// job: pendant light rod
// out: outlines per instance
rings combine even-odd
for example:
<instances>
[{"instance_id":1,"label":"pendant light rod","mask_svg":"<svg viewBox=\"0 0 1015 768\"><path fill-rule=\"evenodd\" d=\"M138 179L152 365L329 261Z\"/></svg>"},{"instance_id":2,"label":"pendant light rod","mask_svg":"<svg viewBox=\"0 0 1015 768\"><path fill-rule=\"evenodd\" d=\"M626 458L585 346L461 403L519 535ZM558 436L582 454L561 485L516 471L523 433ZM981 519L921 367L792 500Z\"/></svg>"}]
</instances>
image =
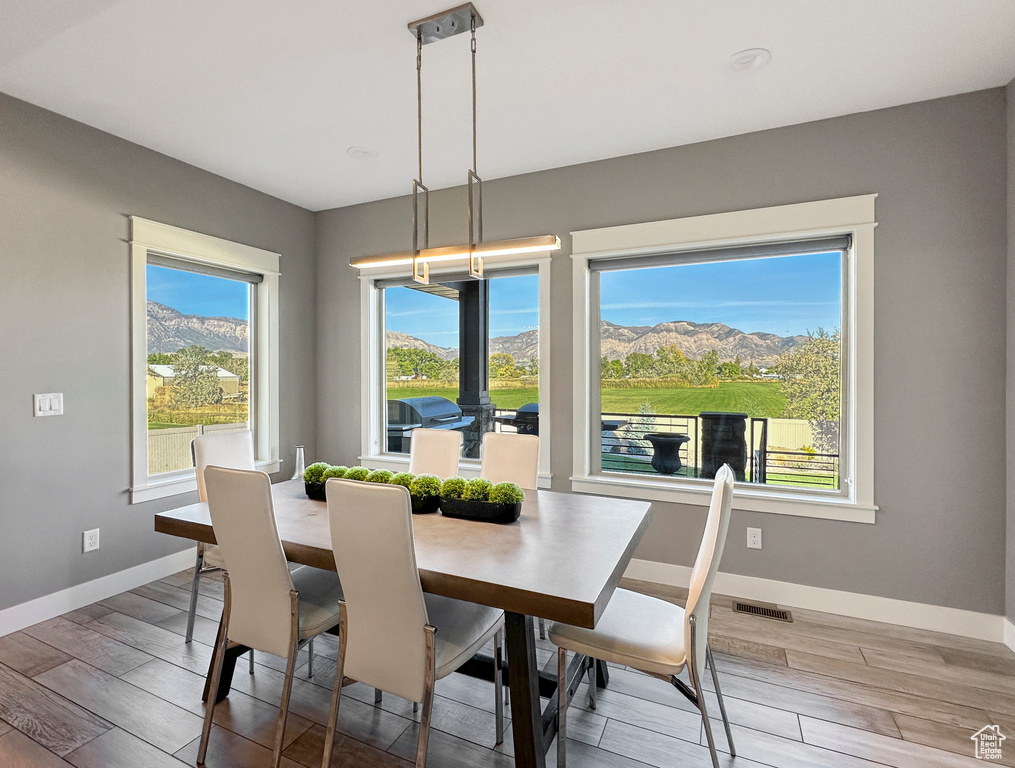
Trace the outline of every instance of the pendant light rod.
<instances>
[{"instance_id":1,"label":"pendant light rod","mask_svg":"<svg viewBox=\"0 0 1015 768\"><path fill-rule=\"evenodd\" d=\"M417 120L418 178L413 180L412 215L412 251L360 257L350 259L350 266L361 269L400 267L411 265L413 279L424 284L429 282L429 264L466 261L470 275L482 279L484 258L523 258L527 255L561 249L560 239L555 235L540 235L485 243L483 239L482 204L482 179L478 176L477 121L476 29L484 24L483 19L471 2L408 24L408 28L417 41ZM422 156L422 90L421 63L423 46L467 31L471 32L473 164L468 173L468 218L469 238L467 244L429 248L428 188L423 185Z\"/></svg>"},{"instance_id":2,"label":"pendant light rod","mask_svg":"<svg viewBox=\"0 0 1015 768\"><path fill-rule=\"evenodd\" d=\"M469 261L469 276L478 279L483 279L483 259L476 251L476 245L483 241L482 212L482 179L478 176L477 163L477 99L476 76L476 17L474 13L470 18L471 39L472 105L473 167L467 174L468 192Z\"/></svg>"}]
</instances>

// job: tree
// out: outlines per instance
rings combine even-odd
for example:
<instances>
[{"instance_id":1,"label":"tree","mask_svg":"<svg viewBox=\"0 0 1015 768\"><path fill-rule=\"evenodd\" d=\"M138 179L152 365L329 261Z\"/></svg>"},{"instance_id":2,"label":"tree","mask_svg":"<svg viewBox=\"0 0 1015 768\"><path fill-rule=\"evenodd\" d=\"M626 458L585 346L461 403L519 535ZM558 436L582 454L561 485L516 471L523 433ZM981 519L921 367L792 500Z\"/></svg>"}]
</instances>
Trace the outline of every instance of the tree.
<instances>
[{"instance_id":1,"label":"tree","mask_svg":"<svg viewBox=\"0 0 1015 768\"><path fill-rule=\"evenodd\" d=\"M516 362L511 354L501 352L490 355L489 360L489 370L491 378L507 378L512 376Z\"/></svg>"},{"instance_id":2,"label":"tree","mask_svg":"<svg viewBox=\"0 0 1015 768\"><path fill-rule=\"evenodd\" d=\"M782 389L786 396L787 402L783 415L788 418L838 422L840 413L840 333L836 331L830 334L821 328L815 333L810 335L801 346L780 356L778 363Z\"/></svg>"},{"instance_id":3,"label":"tree","mask_svg":"<svg viewBox=\"0 0 1015 768\"><path fill-rule=\"evenodd\" d=\"M612 379L619 379L624 377L624 364L618 359L609 360L604 355L601 359L601 379L605 380Z\"/></svg>"},{"instance_id":4,"label":"tree","mask_svg":"<svg viewBox=\"0 0 1015 768\"><path fill-rule=\"evenodd\" d=\"M726 380L731 380L739 378L742 376L741 366L737 362L731 361L720 363L719 370L719 378Z\"/></svg>"},{"instance_id":5,"label":"tree","mask_svg":"<svg viewBox=\"0 0 1015 768\"><path fill-rule=\"evenodd\" d=\"M147 356L147 365L171 365L173 362L174 355L169 353L149 353Z\"/></svg>"},{"instance_id":6,"label":"tree","mask_svg":"<svg viewBox=\"0 0 1015 768\"><path fill-rule=\"evenodd\" d=\"M195 345L181 350L175 355L173 385L172 408L192 408L211 404L220 399L221 394L216 368L208 362L209 351L202 347Z\"/></svg>"},{"instance_id":7,"label":"tree","mask_svg":"<svg viewBox=\"0 0 1015 768\"><path fill-rule=\"evenodd\" d=\"M690 384L694 386L709 386L717 383L717 374L719 366L717 350L713 349L696 361L691 360L685 367L685 376Z\"/></svg>"},{"instance_id":8,"label":"tree","mask_svg":"<svg viewBox=\"0 0 1015 768\"><path fill-rule=\"evenodd\" d=\"M687 359L684 353L675 345L665 345L657 349L655 354L656 360L652 368L657 376L670 377L677 376L681 374L685 365L687 364Z\"/></svg>"},{"instance_id":9,"label":"tree","mask_svg":"<svg viewBox=\"0 0 1015 768\"><path fill-rule=\"evenodd\" d=\"M642 353L632 352L625 358L625 373L628 377L635 378L643 378L651 375L654 360L653 356Z\"/></svg>"}]
</instances>

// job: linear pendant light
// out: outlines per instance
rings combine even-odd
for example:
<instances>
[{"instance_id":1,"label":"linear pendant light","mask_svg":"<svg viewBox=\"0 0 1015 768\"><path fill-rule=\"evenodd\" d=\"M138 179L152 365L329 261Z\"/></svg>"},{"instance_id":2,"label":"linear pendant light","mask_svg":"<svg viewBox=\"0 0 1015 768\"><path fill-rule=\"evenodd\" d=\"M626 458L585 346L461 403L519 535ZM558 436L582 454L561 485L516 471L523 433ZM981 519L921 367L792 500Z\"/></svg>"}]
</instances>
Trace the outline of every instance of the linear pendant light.
<instances>
[{"instance_id":1,"label":"linear pendant light","mask_svg":"<svg viewBox=\"0 0 1015 768\"><path fill-rule=\"evenodd\" d=\"M467 259L469 275L480 280L484 278L484 258L547 252L560 249L560 239L555 235L543 235L483 243L482 206L482 180L477 174L476 87L476 28L483 25L483 19L471 2L408 24L417 42L417 114L419 175L412 183L412 251L352 258L349 265L360 269L411 265L413 280L423 284L429 284L430 264ZM422 46L456 35L467 30L471 31L472 83L473 166L467 173L468 195L468 244L429 248L429 190L422 182L422 116L421 71Z\"/></svg>"}]
</instances>

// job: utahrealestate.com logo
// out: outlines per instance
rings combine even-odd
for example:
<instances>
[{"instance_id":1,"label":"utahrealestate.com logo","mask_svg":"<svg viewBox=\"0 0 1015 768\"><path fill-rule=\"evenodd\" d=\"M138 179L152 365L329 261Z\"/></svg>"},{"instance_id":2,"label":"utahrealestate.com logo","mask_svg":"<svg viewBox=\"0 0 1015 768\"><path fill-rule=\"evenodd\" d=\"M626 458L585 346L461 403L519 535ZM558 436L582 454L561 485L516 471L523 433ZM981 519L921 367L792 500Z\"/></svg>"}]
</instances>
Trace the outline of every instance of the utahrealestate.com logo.
<instances>
[{"instance_id":1,"label":"utahrealestate.com logo","mask_svg":"<svg viewBox=\"0 0 1015 768\"><path fill-rule=\"evenodd\" d=\"M975 745L975 757L982 760L997 761L1002 760L1002 742L1006 739L998 725L990 725L983 728L971 737Z\"/></svg>"}]
</instances>

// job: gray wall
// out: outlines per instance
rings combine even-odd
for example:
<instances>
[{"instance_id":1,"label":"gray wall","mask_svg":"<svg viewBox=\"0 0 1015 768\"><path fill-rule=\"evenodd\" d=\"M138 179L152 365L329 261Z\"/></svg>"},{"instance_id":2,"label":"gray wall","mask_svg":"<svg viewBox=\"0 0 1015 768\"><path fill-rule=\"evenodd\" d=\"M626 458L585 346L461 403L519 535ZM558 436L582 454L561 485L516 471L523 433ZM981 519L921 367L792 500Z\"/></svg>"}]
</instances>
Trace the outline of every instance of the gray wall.
<instances>
[{"instance_id":1,"label":"gray wall","mask_svg":"<svg viewBox=\"0 0 1015 768\"><path fill-rule=\"evenodd\" d=\"M129 505L130 457L129 214L137 215L281 253L281 439L285 471L292 472L293 445L303 441L313 448L315 433L314 215L307 211L1 94L0 99L0 431L0 609L185 549L185 542L153 532L153 513L197 499L195 494L135 506ZM32 393L64 392L65 417L32 418ZM99 526L102 548L85 556L81 552L81 531Z\"/></svg>"},{"instance_id":2,"label":"gray wall","mask_svg":"<svg viewBox=\"0 0 1015 768\"><path fill-rule=\"evenodd\" d=\"M1007 112L1007 330L1007 374L1006 385L1007 407L1007 511L1006 551L1006 616L1015 622L1015 451L1012 447L1015 440L1015 79L1005 89Z\"/></svg>"},{"instance_id":3,"label":"gray wall","mask_svg":"<svg viewBox=\"0 0 1015 768\"><path fill-rule=\"evenodd\" d=\"M571 465L571 275L569 231L877 192L875 334L875 501L881 507L876 526L753 513L734 514L723 571L998 614L1005 608L1005 396L1006 302L1005 91L994 90L494 181L485 184L485 234L490 239L549 232L560 234L564 249L553 257L552 288L552 464L554 489L568 490ZM351 256L408 248L409 200L402 198L324 212L318 215L318 459L354 462L359 450L360 340L358 278L346 264ZM667 563L690 564L703 527L704 508L655 503L653 525L636 556ZM434 194L433 245L465 238L464 199L461 189ZM764 528L765 550L746 551L747 525Z\"/></svg>"}]
</instances>

